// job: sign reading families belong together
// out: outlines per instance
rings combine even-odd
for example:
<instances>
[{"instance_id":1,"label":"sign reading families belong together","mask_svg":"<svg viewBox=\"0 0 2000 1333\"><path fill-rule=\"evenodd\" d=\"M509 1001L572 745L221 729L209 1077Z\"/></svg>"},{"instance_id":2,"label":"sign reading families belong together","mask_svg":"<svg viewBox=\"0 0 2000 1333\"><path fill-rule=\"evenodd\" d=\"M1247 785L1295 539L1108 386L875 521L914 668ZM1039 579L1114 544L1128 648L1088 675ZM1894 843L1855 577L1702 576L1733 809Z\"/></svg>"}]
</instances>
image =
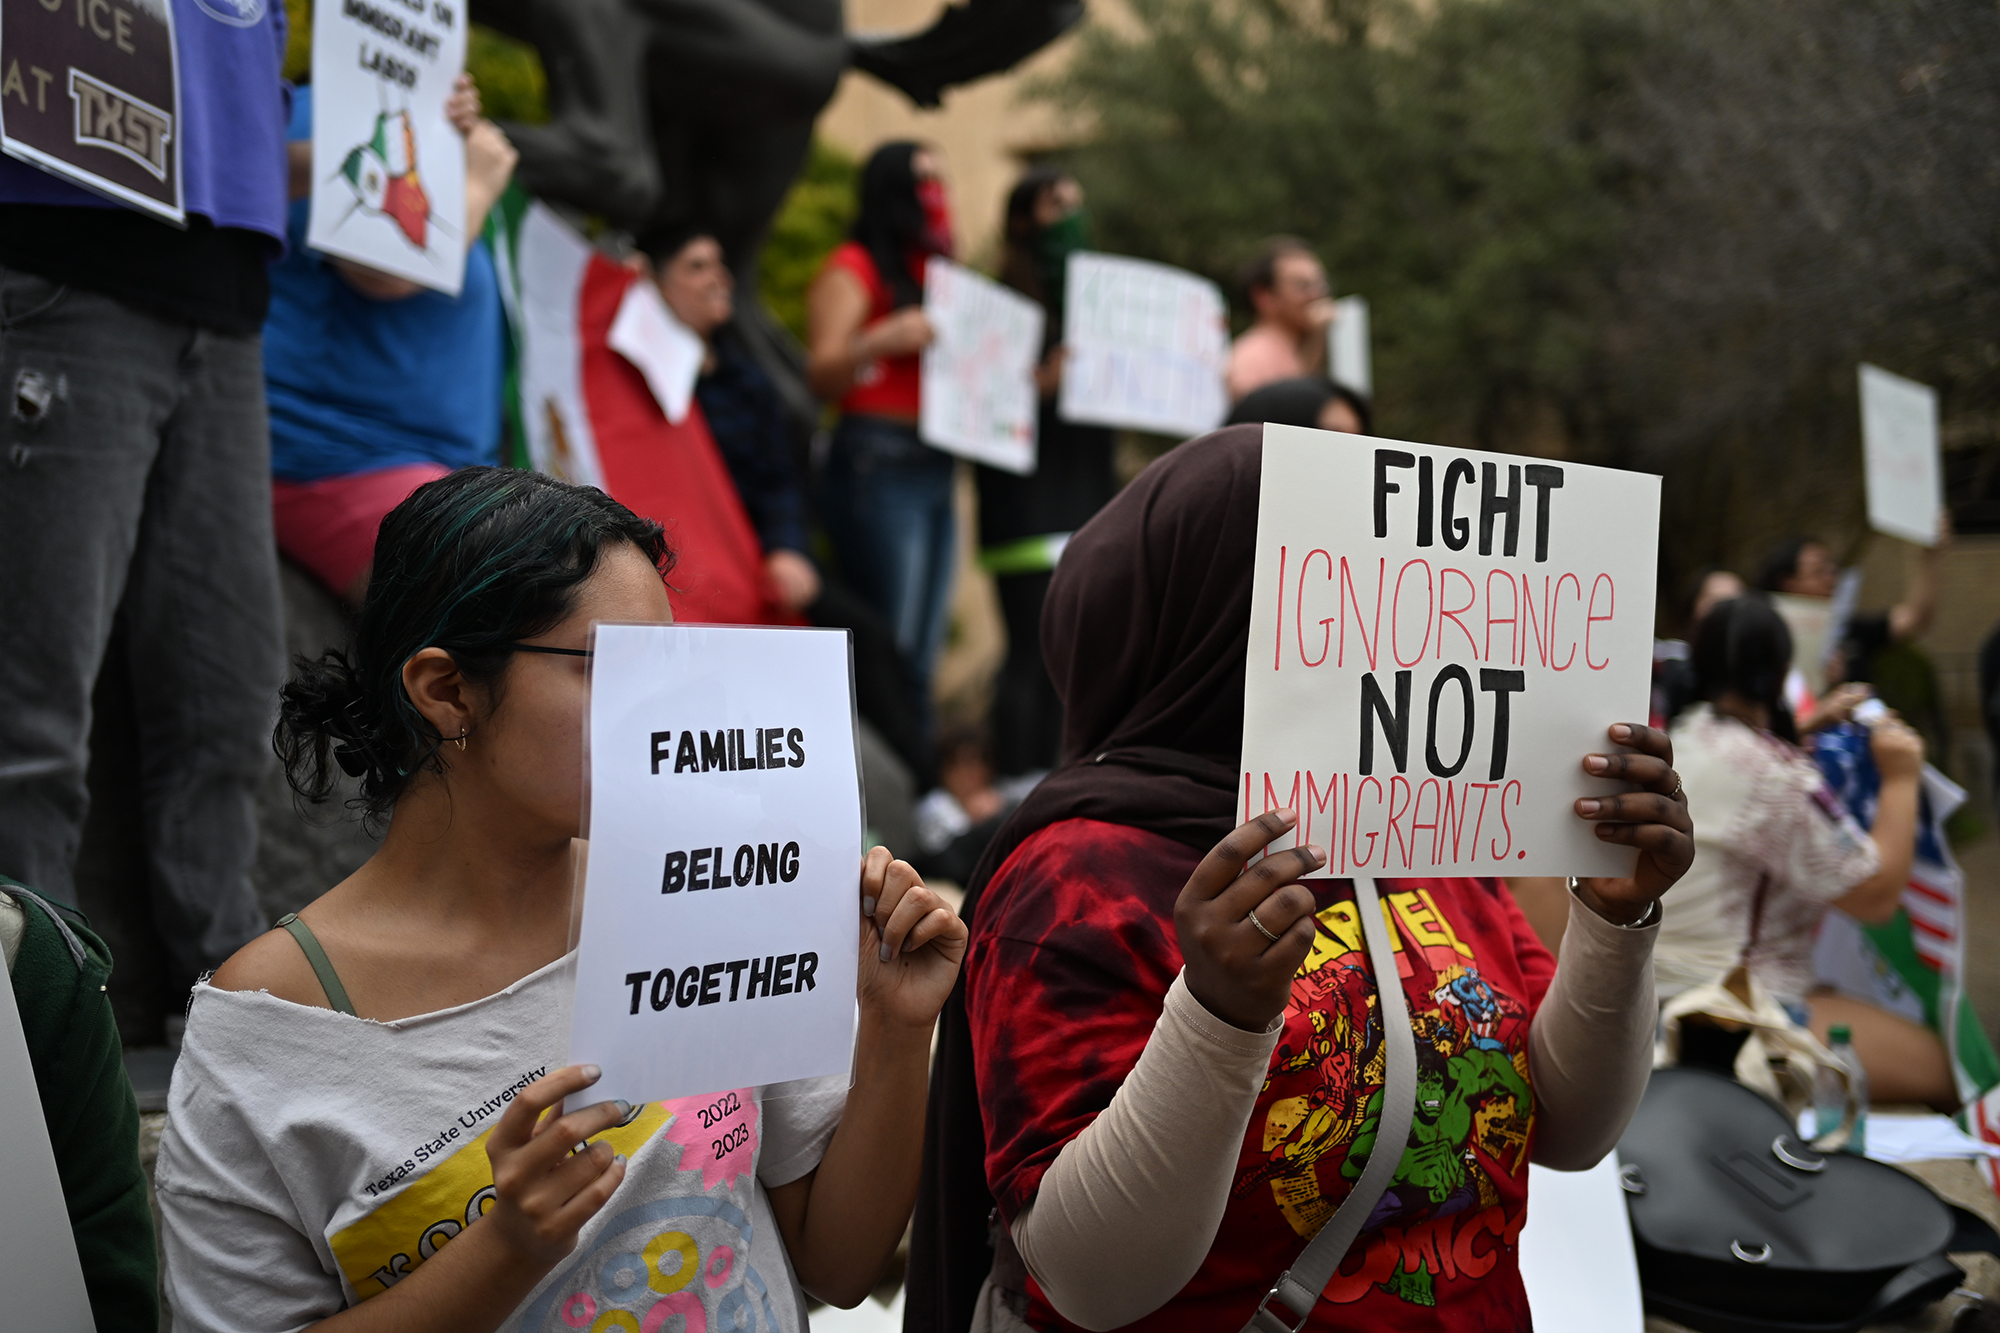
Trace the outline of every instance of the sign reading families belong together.
<instances>
[{"instance_id":1,"label":"sign reading families belong together","mask_svg":"<svg viewBox=\"0 0 2000 1333\"><path fill-rule=\"evenodd\" d=\"M1573 800L1622 789L1581 771L1582 756L1609 748L1608 725L1646 720L1650 678L1659 482L1652 476L1574 464L1266 425L1246 682L1241 814L1296 807L1300 825L1278 848L1311 841L1328 851L1327 875L1630 874L1633 851L1601 842L1573 810Z\"/></svg>"},{"instance_id":2,"label":"sign reading families belong together","mask_svg":"<svg viewBox=\"0 0 2000 1333\"><path fill-rule=\"evenodd\" d=\"M590 836L569 1059L605 1071L587 1099L643 1102L848 1071L850 1063L857 969L862 821L847 642L843 631L695 626L599 625L594 635L589 724Z\"/></svg>"}]
</instances>

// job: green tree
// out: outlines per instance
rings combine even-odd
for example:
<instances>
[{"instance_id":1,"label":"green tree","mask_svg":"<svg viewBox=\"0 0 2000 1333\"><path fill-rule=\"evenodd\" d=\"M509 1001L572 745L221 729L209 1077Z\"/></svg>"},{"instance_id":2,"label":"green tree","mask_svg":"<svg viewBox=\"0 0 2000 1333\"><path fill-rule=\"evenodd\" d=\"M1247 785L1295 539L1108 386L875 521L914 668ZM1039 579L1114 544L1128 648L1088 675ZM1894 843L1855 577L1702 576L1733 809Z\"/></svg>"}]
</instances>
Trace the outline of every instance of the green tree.
<instances>
[{"instance_id":1,"label":"green tree","mask_svg":"<svg viewBox=\"0 0 2000 1333\"><path fill-rule=\"evenodd\" d=\"M846 236L857 209L859 165L851 158L815 138L804 170L786 197L774 222L760 260L759 284L763 300L773 316L803 342L805 335L805 292L827 256Z\"/></svg>"},{"instance_id":2,"label":"green tree","mask_svg":"<svg viewBox=\"0 0 2000 1333\"><path fill-rule=\"evenodd\" d=\"M533 48L475 23L468 34L467 66L479 87L486 114L496 120L541 123L547 119L546 79L537 51ZM311 0L285 0L289 24L284 69L285 77L295 82L306 82L311 75Z\"/></svg>"}]
</instances>

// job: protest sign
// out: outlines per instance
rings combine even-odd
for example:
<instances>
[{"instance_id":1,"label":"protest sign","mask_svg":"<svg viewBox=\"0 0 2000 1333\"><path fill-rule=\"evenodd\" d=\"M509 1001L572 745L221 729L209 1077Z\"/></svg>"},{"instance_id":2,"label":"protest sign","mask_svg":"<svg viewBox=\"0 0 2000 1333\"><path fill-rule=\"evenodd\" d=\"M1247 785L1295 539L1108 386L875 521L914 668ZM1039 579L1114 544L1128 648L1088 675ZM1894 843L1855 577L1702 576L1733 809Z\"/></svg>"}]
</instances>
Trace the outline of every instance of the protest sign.
<instances>
[{"instance_id":1,"label":"protest sign","mask_svg":"<svg viewBox=\"0 0 2000 1333\"><path fill-rule=\"evenodd\" d=\"M926 442L945 451L1018 474L1035 471L1038 396L1032 374L1041 350L1044 316L1039 304L949 260L932 256L926 267L924 313L934 329L934 341L923 351L919 433Z\"/></svg>"},{"instance_id":2,"label":"protest sign","mask_svg":"<svg viewBox=\"0 0 2000 1333\"><path fill-rule=\"evenodd\" d=\"M1240 817L1273 808L1296 807L1301 823L1274 849L1311 841L1328 851L1328 875L1627 875L1634 864L1631 850L1601 843L1571 802L1622 788L1583 774L1582 757L1608 750L1607 726L1648 717L1659 496L1658 477L1580 465L1266 424L1246 681Z\"/></svg>"},{"instance_id":3,"label":"protest sign","mask_svg":"<svg viewBox=\"0 0 2000 1333\"><path fill-rule=\"evenodd\" d=\"M462 285L465 249L465 142L445 116L445 106L466 58L467 20L460 0L348 0L316 8L313 26L312 85L313 108L312 191L308 246L455 296Z\"/></svg>"},{"instance_id":4,"label":"protest sign","mask_svg":"<svg viewBox=\"0 0 2000 1333\"><path fill-rule=\"evenodd\" d=\"M1349 296L1336 301L1337 314L1330 331L1329 346L1329 367L1331 376L1336 382L1366 395L1372 395L1372 365L1370 335L1369 307L1365 297Z\"/></svg>"},{"instance_id":5,"label":"protest sign","mask_svg":"<svg viewBox=\"0 0 2000 1333\"><path fill-rule=\"evenodd\" d=\"M1859 377L1869 522L1878 531L1926 546L1937 545L1942 498L1937 394L1934 389L1865 363L1859 369Z\"/></svg>"},{"instance_id":6,"label":"protest sign","mask_svg":"<svg viewBox=\"0 0 2000 1333\"><path fill-rule=\"evenodd\" d=\"M660 408L670 422L677 424L686 418L707 348L700 337L676 318L651 280L643 277L628 286L609 330L607 344L639 369Z\"/></svg>"},{"instance_id":7,"label":"protest sign","mask_svg":"<svg viewBox=\"0 0 2000 1333\"><path fill-rule=\"evenodd\" d=\"M605 624L595 627L589 712L589 841L569 1061L598 1064L605 1072L587 1100L623 1099L633 1104L848 1071L853 1039L863 827L846 634L831 630Z\"/></svg>"},{"instance_id":8,"label":"protest sign","mask_svg":"<svg viewBox=\"0 0 2000 1333\"><path fill-rule=\"evenodd\" d=\"M1063 420L1183 436L1204 432L1222 423L1229 407L1224 382L1228 352L1225 302L1218 287L1194 274L1152 262L1078 251L1067 260L1063 341L1066 352L1059 408Z\"/></svg>"},{"instance_id":9,"label":"protest sign","mask_svg":"<svg viewBox=\"0 0 2000 1333\"><path fill-rule=\"evenodd\" d=\"M180 224L184 222L178 68L172 7L168 0L87 0L73 5L45 0L0 0L0 151L122 203Z\"/></svg>"},{"instance_id":10,"label":"protest sign","mask_svg":"<svg viewBox=\"0 0 2000 1333\"><path fill-rule=\"evenodd\" d=\"M9 1323L16 1327L59 1333L89 1333L95 1327L16 998L6 969L0 966L0 1201L0 1292L4 1292Z\"/></svg>"}]
</instances>

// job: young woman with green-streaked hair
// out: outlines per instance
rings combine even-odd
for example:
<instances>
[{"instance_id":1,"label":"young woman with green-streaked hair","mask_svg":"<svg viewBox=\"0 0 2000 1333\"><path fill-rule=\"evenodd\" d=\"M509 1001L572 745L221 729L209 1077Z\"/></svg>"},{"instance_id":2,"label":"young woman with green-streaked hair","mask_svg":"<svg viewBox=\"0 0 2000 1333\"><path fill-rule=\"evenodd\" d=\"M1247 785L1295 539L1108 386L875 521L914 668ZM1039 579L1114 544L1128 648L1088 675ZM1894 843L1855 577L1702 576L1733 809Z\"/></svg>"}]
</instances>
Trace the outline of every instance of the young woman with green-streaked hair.
<instances>
[{"instance_id":1,"label":"young woman with green-streaked hair","mask_svg":"<svg viewBox=\"0 0 2000 1333\"><path fill-rule=\"evenodd\" d=\"M964 955L966 927L908 867L877 847L861 869L862 944L854 1085L840 1077L634 1107L609 1101L563 1115L559 1104L597 1079L594 1067L560 1067L575 957L566 951L583 791L584 646L593 621L669 622L663 530L598 492L518 470L468 469L423 486L384 520L353 652L303 662L284 695L275 743L302 797L327 799L336 767L361 779L361 805L387 831L364 867L240 952L194 991L158 1166L169 1302L180 1330L654 1330L677 1314L687 1329L806 1328L803 1292L849 1306L868 1292L903 1232L916 1186L930 1030Z\"/></svg>"}]
</instances>

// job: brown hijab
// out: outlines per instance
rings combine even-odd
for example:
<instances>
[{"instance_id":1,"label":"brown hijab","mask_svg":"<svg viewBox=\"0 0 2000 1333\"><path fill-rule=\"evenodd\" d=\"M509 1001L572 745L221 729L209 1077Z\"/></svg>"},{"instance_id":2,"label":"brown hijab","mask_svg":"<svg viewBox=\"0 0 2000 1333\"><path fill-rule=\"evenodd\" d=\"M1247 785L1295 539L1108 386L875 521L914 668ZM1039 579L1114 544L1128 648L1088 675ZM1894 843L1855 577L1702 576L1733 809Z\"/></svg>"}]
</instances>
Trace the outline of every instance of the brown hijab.
<instances>
[{"instance_id":1,"label":"brown hijab","mask_svg":"<svg viewBox=\"0 0 2000 1333\"><path fill-rule=\"evenodd\" d=\"M995 837L969 881L962 915L973 921L983 887L1009 855L1037 830L1070 818L1091 818L1143 828L1205 851L1233 828L1243 715L1242 706L1261 466L1261 425L1234 425L1185 443L1148 468L1069 541L1051 583L1041 622L1045 661L1065 706L1064 765L1039 784ZM993 1258L986 1230L993 1205L984 1175L985 1146L962 979L944 1010L929 1098L924 1163L906 1283L905 1333L964 1333Z\"/></svg>"}]
</instances>

